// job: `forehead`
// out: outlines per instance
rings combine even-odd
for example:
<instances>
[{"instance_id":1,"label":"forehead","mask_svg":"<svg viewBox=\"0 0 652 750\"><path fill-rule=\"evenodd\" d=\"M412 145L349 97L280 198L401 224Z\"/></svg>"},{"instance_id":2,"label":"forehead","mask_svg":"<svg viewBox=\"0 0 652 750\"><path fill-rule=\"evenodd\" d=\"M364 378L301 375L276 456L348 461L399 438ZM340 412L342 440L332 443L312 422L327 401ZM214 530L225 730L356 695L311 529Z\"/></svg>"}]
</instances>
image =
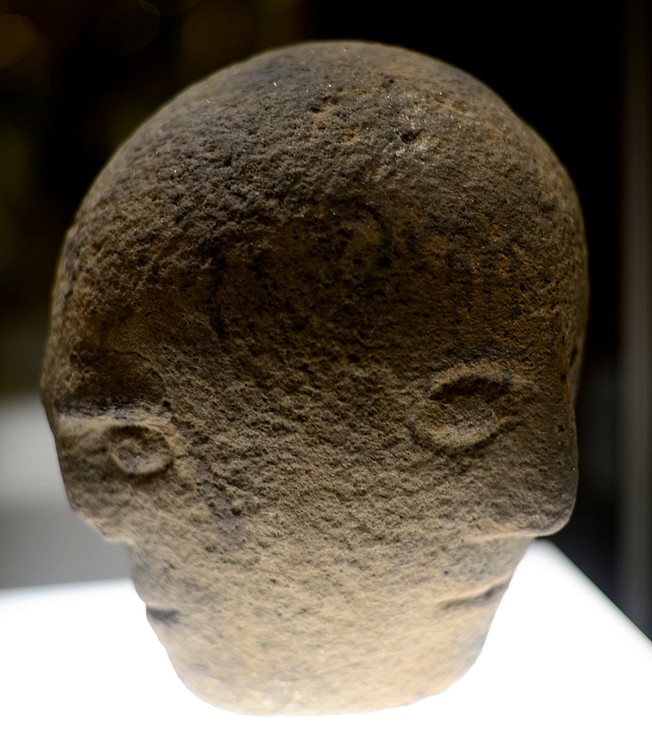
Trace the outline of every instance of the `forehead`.
<instances>
[{"instance_id":1,"label":"forehead","mask_svg":"<svg viewBox=\"0 0 652 750\"><path fill-rule=\"evenodd\" d=\"M138 329L144 337L158 325L172 332L186 324L207 322L221 339L248 334L262 340L282 328L284 338L300 337L314 322L325 336L339 326L339 339L346 340L346 331L372 342L381 339L380 329L408 341L421 330L473 340L475 332L503 332L511 337L532 317L549 317L553 307L565 318L577 316L577 295L563 296L564 266L545 248L523 248L497 228L445 234L435 225L384 212L358 201L330 201L327 209L319 205L271 225L263 220L256 227L243 227L231 237L220 228L200 238L162 231L139 236L128 226L108 237L102 221L80 221L65 247L56 288L52 327L83 328L88 339L94 330L98 342L118 330Z\"/></svg>"},{"instance_id":2,"label":"forehead","mask_svg":"<svg viewBox=\"0 0 652 750\"><path fill-rule=\"evenodd\" d=\"M529 261L517 246L506 252L488 238L484 247L450 241L434 233L415 233L399 223L389 232L367 207L341 206L336 222L311 222L312 232L297 223L250 233L246 241L219 248L209 245L188 259L183 271L164 254L139 273L117 255L99 266L114 266L114 275L81 265L75 279L58 285L59 304L55 311L45 373L46 393L59 409L78 409L89 403L100 409L146 404L162 409L172 390L177 398L192 379L213 388L216 401L233 395L247 377L264 387L278 387L286 391L306 382L346 394L423 388L435 374L460 365L473 369L478 363L493 362L498 371L531 380L555 380L568 369L572 342L559 311L558 289L548 272ZM83 245L76 246L84 232L77 234L73 250L82 255ZM568 303L565 310L567 329L573 313Z\"/></svg>"}]
</instances>

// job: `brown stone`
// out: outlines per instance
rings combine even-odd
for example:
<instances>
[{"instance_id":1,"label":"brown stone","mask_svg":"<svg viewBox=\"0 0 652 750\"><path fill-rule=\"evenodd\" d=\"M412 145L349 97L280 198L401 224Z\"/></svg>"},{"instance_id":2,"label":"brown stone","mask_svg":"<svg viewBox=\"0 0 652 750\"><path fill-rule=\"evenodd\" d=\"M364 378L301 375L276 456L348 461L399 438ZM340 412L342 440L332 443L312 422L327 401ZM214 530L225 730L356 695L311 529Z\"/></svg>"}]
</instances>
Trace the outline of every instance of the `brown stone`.
<instances>
[{"instance_id":1,"label":"brown stone","mask_svg":"<svg viewBox=\"0 0 652 750\"><path fill-rule=\"evenodd\" d=\"M341 41L284 48L228 68L189 88L147 121L116 154L91 187L66 238L55 286L42 389L72 507L104 534L129 544L137 590L148 606L148 616L183 681L202 698L225 708L252 713L318 713L360 711L398 705L443 690L473 664L514 568L534 536L553 532L566 522L574 502L577 460L573 409L587 303L586 252L580 211L570 180L546 144L483 84L442 62L396 47Z\"/></svg>"}]
</instances>

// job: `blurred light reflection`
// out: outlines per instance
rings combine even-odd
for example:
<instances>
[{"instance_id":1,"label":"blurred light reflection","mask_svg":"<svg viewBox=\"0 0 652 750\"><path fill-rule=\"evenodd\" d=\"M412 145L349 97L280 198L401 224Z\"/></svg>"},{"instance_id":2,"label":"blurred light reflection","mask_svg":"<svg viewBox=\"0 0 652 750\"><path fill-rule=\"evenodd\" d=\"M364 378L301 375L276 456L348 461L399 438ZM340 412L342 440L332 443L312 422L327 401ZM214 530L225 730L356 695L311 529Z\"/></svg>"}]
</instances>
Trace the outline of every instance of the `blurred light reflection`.
<instances>
[{"instance_id":1,"label":"blurred light reflection","mask_svg":"<svg viewBox=\"0 0 652 750\"><path fill-rule=\"evenodd\" d=\"M10 68L28 57L37 42L37 35L30 19L26 16L10 14L0 15L0 69Z\"/></svg>"},{"instance_id":2,"label":"blurred light reflection","mask_svg":"<svg viewBox=\"0 0 652 750\"><path fill-rule=\"evenodd\" d=\"M158 33L160 25L160 13L154 5L148 2L139 2L135 0L119 0L102 13L96 24L96 44L105 51L115 55L128 55L133 54L143 49L152 42Z\"/></svg>"}]
</instances>

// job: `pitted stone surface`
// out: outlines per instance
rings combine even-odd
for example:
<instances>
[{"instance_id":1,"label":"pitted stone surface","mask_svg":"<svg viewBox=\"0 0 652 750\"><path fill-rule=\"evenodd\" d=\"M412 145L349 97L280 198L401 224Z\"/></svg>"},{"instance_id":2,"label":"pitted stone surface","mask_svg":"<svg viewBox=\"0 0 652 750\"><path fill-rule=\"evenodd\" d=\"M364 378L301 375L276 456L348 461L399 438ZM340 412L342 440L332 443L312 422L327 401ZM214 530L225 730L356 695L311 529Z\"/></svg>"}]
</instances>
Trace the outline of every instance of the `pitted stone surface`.
<instances>
[{"instance_id":1,"label":"pitted stone surface","mask_svg":"<svg viewBox=\"0 0 652 750\"><path fill-rule=\"evenodd\" d=\"M280 49L225 69L186 90L146 122L115 155L86 196L65 242L56 280L42 389L72 507L107 536L128 542L137 589L180 677L203 699L231 710L256 713L321 713L369 710L402 704L445 689L475 661L510 576L532 537L556 531L570 515L577 481L573 406L586 312L586 255L580 210L569 178L546 144L483 84L442 62L402 49L357 42L329 42Z\"/></svg>"}]
</instances>

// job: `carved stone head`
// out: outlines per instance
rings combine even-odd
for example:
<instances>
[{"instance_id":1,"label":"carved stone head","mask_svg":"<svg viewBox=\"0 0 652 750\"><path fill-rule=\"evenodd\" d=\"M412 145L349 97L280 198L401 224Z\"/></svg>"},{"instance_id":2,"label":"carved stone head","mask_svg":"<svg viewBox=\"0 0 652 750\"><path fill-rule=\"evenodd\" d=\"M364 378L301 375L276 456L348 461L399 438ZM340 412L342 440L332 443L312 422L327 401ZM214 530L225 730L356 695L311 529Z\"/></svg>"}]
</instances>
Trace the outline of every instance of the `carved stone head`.
<instances>
[{"instance_id":1,"label":"carved stone head","mask_svg":"<svg viewBox=\"0 0 652 750\"><path fill-rule=\"evenodd\" d=\"M357 42L309 43L272 52L224 70L186 90L143 125L116 154L88 192L65 242L56 280L42 391L72 506L105 535L128 543L136 587L179 675L202 698L225 708L252 713L317 713L358 711L402 704L442 690L464 673L477 657L509 578L532 538L561 528L575 501L577 458L573 408L586 312L586 254L580 210L570 180L546 144L483 84L444 63L406 50Z\"/></svg>"}]
</instances>

